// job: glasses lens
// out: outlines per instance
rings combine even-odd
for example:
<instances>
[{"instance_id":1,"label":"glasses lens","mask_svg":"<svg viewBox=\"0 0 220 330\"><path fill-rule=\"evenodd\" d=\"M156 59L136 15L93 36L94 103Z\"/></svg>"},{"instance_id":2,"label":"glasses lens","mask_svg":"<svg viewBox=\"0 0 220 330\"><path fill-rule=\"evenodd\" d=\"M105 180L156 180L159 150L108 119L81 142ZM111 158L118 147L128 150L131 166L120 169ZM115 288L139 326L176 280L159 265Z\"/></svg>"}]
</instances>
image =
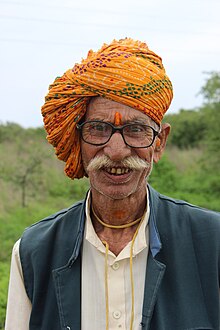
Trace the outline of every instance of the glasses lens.
<instances>
[{"instance_id":1,"label":"glasses lens","mask_svg":"<svg viewBox=\"0 0 220 330\"><path fill-rule=\"evenodd\" d=\"M144 125L140 124L130 124L132 125L128 125L123 128L123 132L124 138L127 144L133 147L146 147L150 146L153 142L154 138L154 133L153 129L149 126Z\"/></svg>"},{"instance_id":2,"label":"glasses lens","mask_svg":"<svg viewBox=\"0 0 220 330\"><path fill-rule=\"evenodd\" d=\"M96 144L101 144L107 142L110 136L111 136L112 128L108 123L94 121L93 123L92 121L84 124L82 128L82 136L84 140L85 141L89 143Z\"/></svg>"}]
</instances>

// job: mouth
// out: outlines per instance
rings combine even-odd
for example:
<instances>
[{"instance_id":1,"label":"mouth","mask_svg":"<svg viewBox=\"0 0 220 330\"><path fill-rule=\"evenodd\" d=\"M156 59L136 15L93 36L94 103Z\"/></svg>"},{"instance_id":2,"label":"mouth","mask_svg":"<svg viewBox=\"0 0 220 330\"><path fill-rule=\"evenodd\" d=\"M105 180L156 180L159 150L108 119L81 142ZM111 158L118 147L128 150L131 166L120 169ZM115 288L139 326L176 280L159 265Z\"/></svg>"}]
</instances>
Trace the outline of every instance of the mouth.
<instances>
[{"instance_id":1,"label":"mouth","mask_svg":"<svg viewBox=\"0 0 220 330\"><path fill-rule=\"evenodd\" d=\"M118 176L124 175L130 173L132 170L128 168L120 167L109 167L101 169L103 170L109 174L113 175Z\"/></svg>"}]
</instances>

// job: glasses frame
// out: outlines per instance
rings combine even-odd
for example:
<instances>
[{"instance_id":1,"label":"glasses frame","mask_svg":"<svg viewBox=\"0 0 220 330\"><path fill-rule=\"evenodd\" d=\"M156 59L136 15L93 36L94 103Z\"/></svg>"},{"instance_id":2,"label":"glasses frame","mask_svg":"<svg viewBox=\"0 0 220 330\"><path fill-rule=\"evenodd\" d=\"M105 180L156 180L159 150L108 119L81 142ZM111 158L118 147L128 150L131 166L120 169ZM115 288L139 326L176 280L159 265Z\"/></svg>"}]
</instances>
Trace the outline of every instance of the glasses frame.
<instances>
[{"instance_id":1,"label":"glasses frame","mask_svg":"<svg viewBox=\"0 0 220 330\"><path fill-rule=\"evenodd\" d=\"M76 127L80 132L82 139L85 143L96 146L100 146L104 145L109 142L109 141L114 133L119 132L121 135L125 144L130 147L133 148L146 148L150 147L154 143L156 136L158 136L160 131L156 131L152 126L146 124L138 123L132 123L123 125L119 127L114 126L112 123L107 122L99 120L89 120L91 121L86 121L80 124L77 124ZM152 141L149 145L145 146L136 147L128 144L125 139L123 132L123 129L130 126L135 125L135 124L139 125L146 126L152 129L153 133L153 137ZM103 123L109 125L112 129L111 135L110 136L106 142L97 144L96 143L92 143L85 140L82 133L83 126L88 123Z\"/></svg>"}]
</instances>

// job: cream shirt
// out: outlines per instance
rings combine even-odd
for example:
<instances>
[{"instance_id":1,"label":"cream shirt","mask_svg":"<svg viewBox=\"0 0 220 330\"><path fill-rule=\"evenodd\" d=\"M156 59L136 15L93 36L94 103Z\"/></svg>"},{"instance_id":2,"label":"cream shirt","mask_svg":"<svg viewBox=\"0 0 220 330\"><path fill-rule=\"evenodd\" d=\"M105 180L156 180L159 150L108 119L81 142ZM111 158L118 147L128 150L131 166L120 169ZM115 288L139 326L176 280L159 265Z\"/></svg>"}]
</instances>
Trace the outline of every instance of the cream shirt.
<instances>
[{"instance_id":1,"label":"cream shirt","mask_svg":"<svg viewBox=\"0 0 220 330\"><path fill-rule=\"evenodd\" d=\"M106 317L105 302L105 247L96 234L91 221L89 209L90 199L88 195L86 206L86 221L83 245L82 262L82 303L81 330L104 330ZM129 329L130 325L131 309L131 292L130 269L130 242L120 253L117 258L110 250L108 254L108 282L109 304L109 330L117 329L121 330ZM24 287L22 270L19 253L20 240L15 243L12 254L7 307L5 330L28 330L31 310L31 303L27 295ZM141 329L140 324L142 316L142 309L146 268L148 252L149 238L148 222L149 216L149 205L135 241L133 249L133 266L134 288L134 330Z\"/></svg>"}]
</instances>

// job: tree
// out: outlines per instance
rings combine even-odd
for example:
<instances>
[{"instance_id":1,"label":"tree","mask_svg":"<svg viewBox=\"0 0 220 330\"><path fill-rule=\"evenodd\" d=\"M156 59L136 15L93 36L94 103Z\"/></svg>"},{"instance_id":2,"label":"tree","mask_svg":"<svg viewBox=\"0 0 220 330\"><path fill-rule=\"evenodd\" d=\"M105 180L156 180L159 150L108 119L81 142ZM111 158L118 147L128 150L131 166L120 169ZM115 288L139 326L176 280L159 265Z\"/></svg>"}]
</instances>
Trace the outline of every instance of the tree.
<instances>
[{"instance_id":1,"label":"tree","mask_svg":"<svg viewBox=\"0 0 220 330\"><path fill-rule=\"evenodd\" d=\"M201 90L201 92L205 100L205 102L201 110L204 117L205 127L205 141L204 145L205 147L203 167L204 172L209 175L210 179L209 181L210 185L210 191L214 191L215 193L220 194L220 182L219 178L220 174L220 133L219 135L220 118L220 72L209 72L209 76Z\"/></svg>"},{"instance_id":2,"label":"tree","mask_svg":"<svg viewBox=\"0 0 220 330\"><path fill-rule=\"evenodd\" d=\"M171 114L165 116L165 120L171 124L171 133L168 140L168 143L176 146L181 149L186 149L199 146L201 142L204 137L205 125L203 118L203 116L201 112L197 110L187 110L181 109L178 114Z\"/></svg>"},{"instance_id":3,"label":"tree","mask_svg":"<svg viewBox=\"0 0 220 330\"><path fill-rule=\"evenodd\" d=\"M175 167L168 159L166 155L164 155L160 161L158 163L154 164L153 170L151 174L149 179L149 183L156 189L162 193L165 194L172 194L177 188L179 180L177 171Z\"/></svg>"},{"instance_id":4,"label":"tree","mask_svg":"<svg viewBox=\"0 0 220 330\"><path fill-rule=\"evenodd\" d=\"M13 182L19 186L21 190L21 203L22 207L26 207L27 205L27 190L30 185L36 187L36 178L34 181L33 178L34 174L38 173L41 162L41 160L38 156L34 158L30 158L28 162L23 167L22 171L21 171L14 176L14 178Z\"/></svg>"},{"instance_id":5,"label":"tree","mask_svg":"<svg viewBox=\"0 0 220 330\"><path fill-rule=\"evenodd\" d=\"M5 133L1 136L8 137L8 139L3 139L0 145L1 158L0 161L0 177L6 181L13 183L14 186L20 190L21 196L21 206L23 207L27 206L27 197L34 193L39 189L42 178L41 171L41 162L48 156L43 149L38 137L39 129L36 130L37 134L35 134L35 130L31 129L25 129L15 124L10 124L3 127L0 125L0 131ZM41 142L44 138L44 135L41 136ZM16 131L16 136L12 133Z\"/></svg>"},{"instance_id":6,"label":"tree","mask_svg":"<svg viewBox=\"0 0 220 330\"><path fill-rule=\"evenodd\" d=\"M0 144L5 142L6 141L13 141L15 137L21 135L23 131L23 128L18 124L10 122L5 123L7 124L1 124L0 122Z\"/></svg>"},{"instance_id":7,"label":"tree","mask_svg":"<svg viewBox=\"0 0 220 330\"><path fill-rule=\"evenodd\" d=\"M205 120L204 120L206 128L206 144L207 150L212 158L214 155L215 161L216 159L219 164L220 160L219 156L220 144L220 136L219 132L220 118L220 72L210 72L209 77L204 85L201 90L201 92L205 100L205 102L201 110L203 114ZM215 155L212 153L216 153Z\"/></svg>"},{"instance_id":8,"label":"tree","mask_svg":"<svg viewBox=\"0 0 220 330\"><path fill-rule=\"evenodd\" d=\"M208 104L219 103L220 101L220 72L212 71L213 72L208 72L206 73L208 76L204 85L201 89L200 94L202 94L205 100Z\"/></svg>"}]
</instances>

